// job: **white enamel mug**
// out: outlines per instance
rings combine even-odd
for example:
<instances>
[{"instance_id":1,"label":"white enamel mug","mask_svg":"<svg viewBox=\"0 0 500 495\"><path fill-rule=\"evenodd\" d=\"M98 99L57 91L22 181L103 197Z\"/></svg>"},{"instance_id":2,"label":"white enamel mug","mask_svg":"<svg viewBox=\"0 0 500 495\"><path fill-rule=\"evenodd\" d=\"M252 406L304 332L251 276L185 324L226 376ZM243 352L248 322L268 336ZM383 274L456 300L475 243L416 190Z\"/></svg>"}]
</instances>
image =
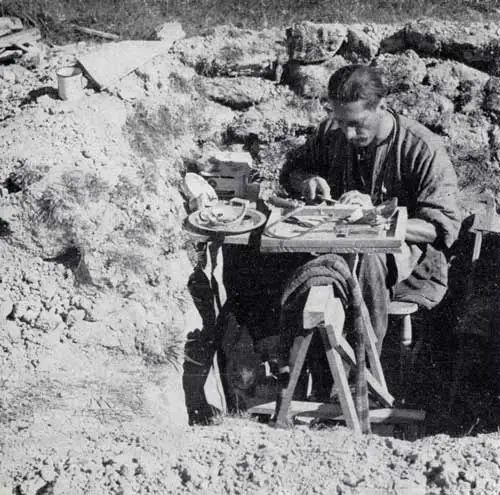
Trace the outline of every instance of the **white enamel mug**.
<instances>
[{"instance_id":1,"label":"white enamel mug","mask_svg":"<svg viewBox=\"0 0 500 495\"><path fill-rule=\"evenodd\" d=\"M81 69L75 66L66 66L59 69L57 73L58 85L58 93L60 98L64 100L69 100L76 99L82 96L84 83Z\"/></svg>"}]
</instances>

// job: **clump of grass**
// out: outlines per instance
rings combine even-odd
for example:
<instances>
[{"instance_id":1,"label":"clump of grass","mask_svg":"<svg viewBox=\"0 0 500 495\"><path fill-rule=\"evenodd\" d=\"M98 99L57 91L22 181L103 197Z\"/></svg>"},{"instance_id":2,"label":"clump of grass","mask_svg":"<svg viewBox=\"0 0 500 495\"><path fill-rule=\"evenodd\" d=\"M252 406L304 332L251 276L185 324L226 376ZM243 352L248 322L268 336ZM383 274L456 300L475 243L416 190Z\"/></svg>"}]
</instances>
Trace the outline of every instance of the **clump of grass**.
<instances>
[{"instance_id":1,"label":"clump of grass","mask_svg":"<svg viewBox=\"0 0 500 495\"><path fill-rule=\"evenodd\" d=\"M168 340L165 341L161 354L156 353L144 347L144 344L140 342L136 344L137 349L141 354L146 364L153 366L158 365L168 365L180 372L183 353L183 348L184 342L182 336L173 334L169 336Z\"/></svg>"},{"instance_id":2,"label":"clump of grass","mask_svg":"<svg viewBox=\"0 0 500 495\"><path fill-rule=\"evenodd\" d=\"M146 256L134 250L128 251L114 251L116 252L108 251L106 254L106 261L104 267L109 270L115 264L121 271L134 273L141 276L147 269L149 265L149 262Z\"/></svg>"},{"instance_id":3,"label":"clump of grass","mask_svg":"<svg viewBox=\"0 0 500 495\"><path fill-rule=\"evenodd\" d=\"M163 105L153 111L145 106L142 102L136 106L134 115L128 118L126 128L129 134L132 147L141 155L148 160L152 161L164 155L173 141L179 139L184 133L183 127L176 117L172 115L172 111L168 106Z\"/></svg>"},{"instance_id":4,"label":"clump of grass","mask_svg":"<svg viewBox=\"0 0 500 495\"><path fill-rule=\"evenodd\" d=\"M53 186L50 186L44 190L38 199L37 203L38 209L38 220L44 222L49 226L60 226L67 225L69 228L72 222L70 221L72 209L72 205L64 197L59 189Z\"/></svg>"},{"instance_id":5,"label":"clump of grass","mask_svg":"<svg viewBox=\"0 0 500 495\"><path fill-rule=\"evenodd\" d=\"M19 190L24 190L42 179L50 169L49 164L40 164L30 160L20 160L18 166L9 176L8 181L11 187L15 187Z\"/></svg>"},{"instance_id":6,"label":"clump of grass","mask_svg":"<svg viewBox=\"0 0 500 495\"><path fill-rule=\"evenodd\" d=\"M156 191L156 184L160 178L172 185L178 185L181 178L181 173L184 169L184 163L181 157L190 153L195 145L195 141L208 134L211 123L199 109L205 102L196 97L172 103L169 107L165 105L154 108L148 108L142 103L138 103L133 114L127 119L126 129L131 147L142 159L142 164L139 168L138 176L148 191L152 192Z\"/></svg>"},{"instance_id":7,"label":"clump of grass","mask_svg":"<svg viewBox=\"0 0 500 495\"><path fill-rule=\"evenodd\" d=\"M109 190L109 183L97 175L90 172L84 172L77 170L63 172L61 179L62 185L69 197L77 203L83 205L91 202L93 203L101 199L105 193Z\"/></svg>"},{"instance_id":8,"label":"clump of grass","mask_svg":"<svg viewBox=\"0 0 500 495\"><path fill-rule=\"evenodd\" d=\"M109 190L109 186L106 181L94 174L75 170L76 171L67 171L62 174L59 181L49 184L38 199L38 218L50 225L57 226L69 226L73 224L74 210L78 207L84 207L101 199L105 193Z\"/></svg>"},{"instance_id":9,"label":"clump of grass","mask_svg":"<svg viewBox=\"0 0 500 495\"><path fill-rule=\"evenodd\" d=\"M134 183L132 179L125 175L119 176L116 184L110 193L110 201L120 207L128 208L132 200L143 200L142 188L138 183Z\"/></svg>"}]
</instances>

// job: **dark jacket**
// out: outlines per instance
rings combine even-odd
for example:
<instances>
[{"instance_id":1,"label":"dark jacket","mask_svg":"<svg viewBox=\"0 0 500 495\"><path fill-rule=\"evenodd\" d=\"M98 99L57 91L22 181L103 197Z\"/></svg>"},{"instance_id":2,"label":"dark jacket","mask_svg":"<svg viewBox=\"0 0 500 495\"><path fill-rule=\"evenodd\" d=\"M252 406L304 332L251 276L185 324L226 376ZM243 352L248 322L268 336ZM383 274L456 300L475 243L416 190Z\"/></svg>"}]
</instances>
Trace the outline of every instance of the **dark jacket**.
<instances>
[{"instance_id":1,"label":"dark jacket","mask_svg":"<svg viewBox=\"0 0 500 495\"><path fill-rule=\"evenodd\" d=\"M375 205L387 199L398 197L398 205L407 207L409 218L420 218L435 225L438 235L433 245L418 245L422 252L418 264L409 279L403 282L404 299L414 301L426 307L432 307L443 298L447 285L447 267L446 252L458 237L461 221L456 199L457 193L457 178L449 157L439 137L419 123L393 113L395 123L394 130L384 144L377 147L373 167L372 179L364 192L370 194ZM337 199L346 191L360 188L355 173L357 156L353 145L348 142L341 130L335 127L335 122L330 119L324 121L306 143L290 156L281 173L280 183L293 194L299 192L301 183L305 178L317 175L324 177L331 187L332 197Z\"/></svg>"}]
</instances>

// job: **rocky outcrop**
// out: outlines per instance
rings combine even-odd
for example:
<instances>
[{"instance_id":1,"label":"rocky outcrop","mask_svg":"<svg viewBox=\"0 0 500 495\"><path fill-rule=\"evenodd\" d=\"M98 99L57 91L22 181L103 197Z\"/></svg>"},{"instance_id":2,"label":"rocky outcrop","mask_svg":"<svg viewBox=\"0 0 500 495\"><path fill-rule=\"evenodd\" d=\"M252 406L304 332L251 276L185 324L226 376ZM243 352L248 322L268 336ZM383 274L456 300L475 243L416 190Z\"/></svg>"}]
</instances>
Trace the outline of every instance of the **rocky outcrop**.
<instances>
[{"instance_id":1,"label":"rocky outcrop","mask_svg":"<svg viewBox=\"0 0 500 495\"><path fill-rule=\"evenodd\" d=\"M368 62L378 55L381 47L381 42L396 32L400 28L396 25L374 24L354 24L347 26L347 37L340 49L339 53L354 62Z\"/></svg>"},{"instance_id":2,"label":"rocky outcrop","mask_svg":"<svg viewBox=\"0 0 500 495\"><path fill-rule=\"evenodd\" d=\"M375 66L383 77L388 87L389 92L407 91L421 84L426 76L427 72L425 62L412 50L408 50L404 52L396 54L382 54L372 61L372 65Z\"/></svg>"},{"instance_id":3,"label":"rocky outcrop","mask_svg":"<svg viewBox=\"0 0 500 495\"><path fill-rule=\"evenodd\" d=\"M485 86L485 96L483 105L483 109L490 114L495 118L498 118L500 115L500 77L490 77Z\"/></svg>"},{"instance_id":4,"label":"rocky outcrop","mask_svg":"<svg viewBox=\"0 0 500 495\"><path fill-rule=\"evenodd\" d=\"M343 57L339 55L335 55L327 61L320 64L313 64L307 65L289 61L287 73L284 77L285 82L300 96L307 98L314 98L327 99L327 87L329 78L332 73L339 68L348 64L348 61Z\"/></svg>"},{"instance_id":5,"label":"rocky outcrop","mask_svg":"<svg viewBox=\"0 0 500 495\"><path fill-rule=\"evenodd\" d=\"M264 79L253 77L243 76L236 78L221 77L207 78L201 78L198 86L198 90L210 99L236 110L243 110L279 95L275 83Z\"/></svg>"},{"instance_id":6,"label":"rocky outcrop","mask_svg":"<svg viewBox=\"0 0 500 495\"><path fill-rule=\"evenodd\" d=\"M500 49L498 26L496 24L472 23L466 25L458 22L444 22L427 19L409 23L392 36L382 42L382 50L390 52L394 52L409 49L415 50L419 55L456 60L493 75L499 75L500 67L498 60Z\"/></svg>"},{"instance_id":7,"label":"rocky outcrop","mask_svg":"<svg viewBox=\"0 0 500 495\"><path fill-rule=\"evenodd\" d=\"M256 142L266 143L283 139L291 135L307 134L327 115L317 100L301 100L291 92L282 90L279 96L271 100L262 103L251 108L228 126L230 136L237 142L250 145Z\"/></svg>"},{"instance_id":8,"label":"rocky outcrop","mask_svg":"<svg viewBox=\"0 0 500 495\"><path fill-rule=\"evenodd\" d=\"M318 24L307 22L302 22L288 28L286 32L289 60L293 62L306 63L315 63L322 62L330 58L337 53L339 49L347 38L347 27L341 24Z\"/></svg>"},{"instance_id":9,"label":"rocky outcrop","mask_svg":"<svg viewBox=\"0 0 500 495\"><path fill-rule=\"evenodd\" d=\"M271 29L258 32L227 26L221 26L213 29L205 34L177 42L174 46L173 53L179 57L182 62L193 68L200 74L206 76L250 76L274 78L277 62L285 59L286 51L284 43L284 32L278 29Z\"/></svg>"},{"instance_id":10,"label":"rocky outcrop","mask_svg":"<svg viewBox=\"0 0 500 495\"><path fill-rule=\"evenodd\" d=\"M404 92L390 94L387 99L390 107L400 114L407 116L422 123L438 134L443 134L448 127L454 111L453 103L447 98L436 93L429 86L419 86Z\"/></svg>"}]
</instances>

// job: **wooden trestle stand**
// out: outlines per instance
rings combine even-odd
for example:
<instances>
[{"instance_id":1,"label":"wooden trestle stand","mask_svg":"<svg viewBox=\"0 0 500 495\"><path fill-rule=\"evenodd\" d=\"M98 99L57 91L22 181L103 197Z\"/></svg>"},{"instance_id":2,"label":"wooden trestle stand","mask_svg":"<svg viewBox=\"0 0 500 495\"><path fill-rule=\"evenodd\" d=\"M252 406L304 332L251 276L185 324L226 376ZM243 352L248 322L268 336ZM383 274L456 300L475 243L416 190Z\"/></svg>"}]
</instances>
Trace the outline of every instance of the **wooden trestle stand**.
<instances>
[{"instance_id":1,"label":"wooden trestle stand","mask_svg":"<svg viewBox=\"0 0 500 495\"><path fill-rule=\"evenodd\" d=\"M303 313L303 327L308 333L295 338L290 358L291 369L287 388L282 391L276 418L276 427L289 427L293 416L298 415L313 416L341 420L356 433L361 433L361 426L347 378L346 367L356 367L356 362L354 350L343 335L345 315L341 301L335 297L331 286L311 287ZM340 403L340 411L332 405L292 401L295 390L314 331L320 331L330 369L337 389ZM425 411L392 408L395 399L388 391L384 375L375 345L377 337L369 330L366 335L368 363L366 378L369 390L385 408L369 410L370 423L383 423L402 424L424 421ZM254 407L250 412L259 412L259 407Z\"/></svg>"}]
</instances>

